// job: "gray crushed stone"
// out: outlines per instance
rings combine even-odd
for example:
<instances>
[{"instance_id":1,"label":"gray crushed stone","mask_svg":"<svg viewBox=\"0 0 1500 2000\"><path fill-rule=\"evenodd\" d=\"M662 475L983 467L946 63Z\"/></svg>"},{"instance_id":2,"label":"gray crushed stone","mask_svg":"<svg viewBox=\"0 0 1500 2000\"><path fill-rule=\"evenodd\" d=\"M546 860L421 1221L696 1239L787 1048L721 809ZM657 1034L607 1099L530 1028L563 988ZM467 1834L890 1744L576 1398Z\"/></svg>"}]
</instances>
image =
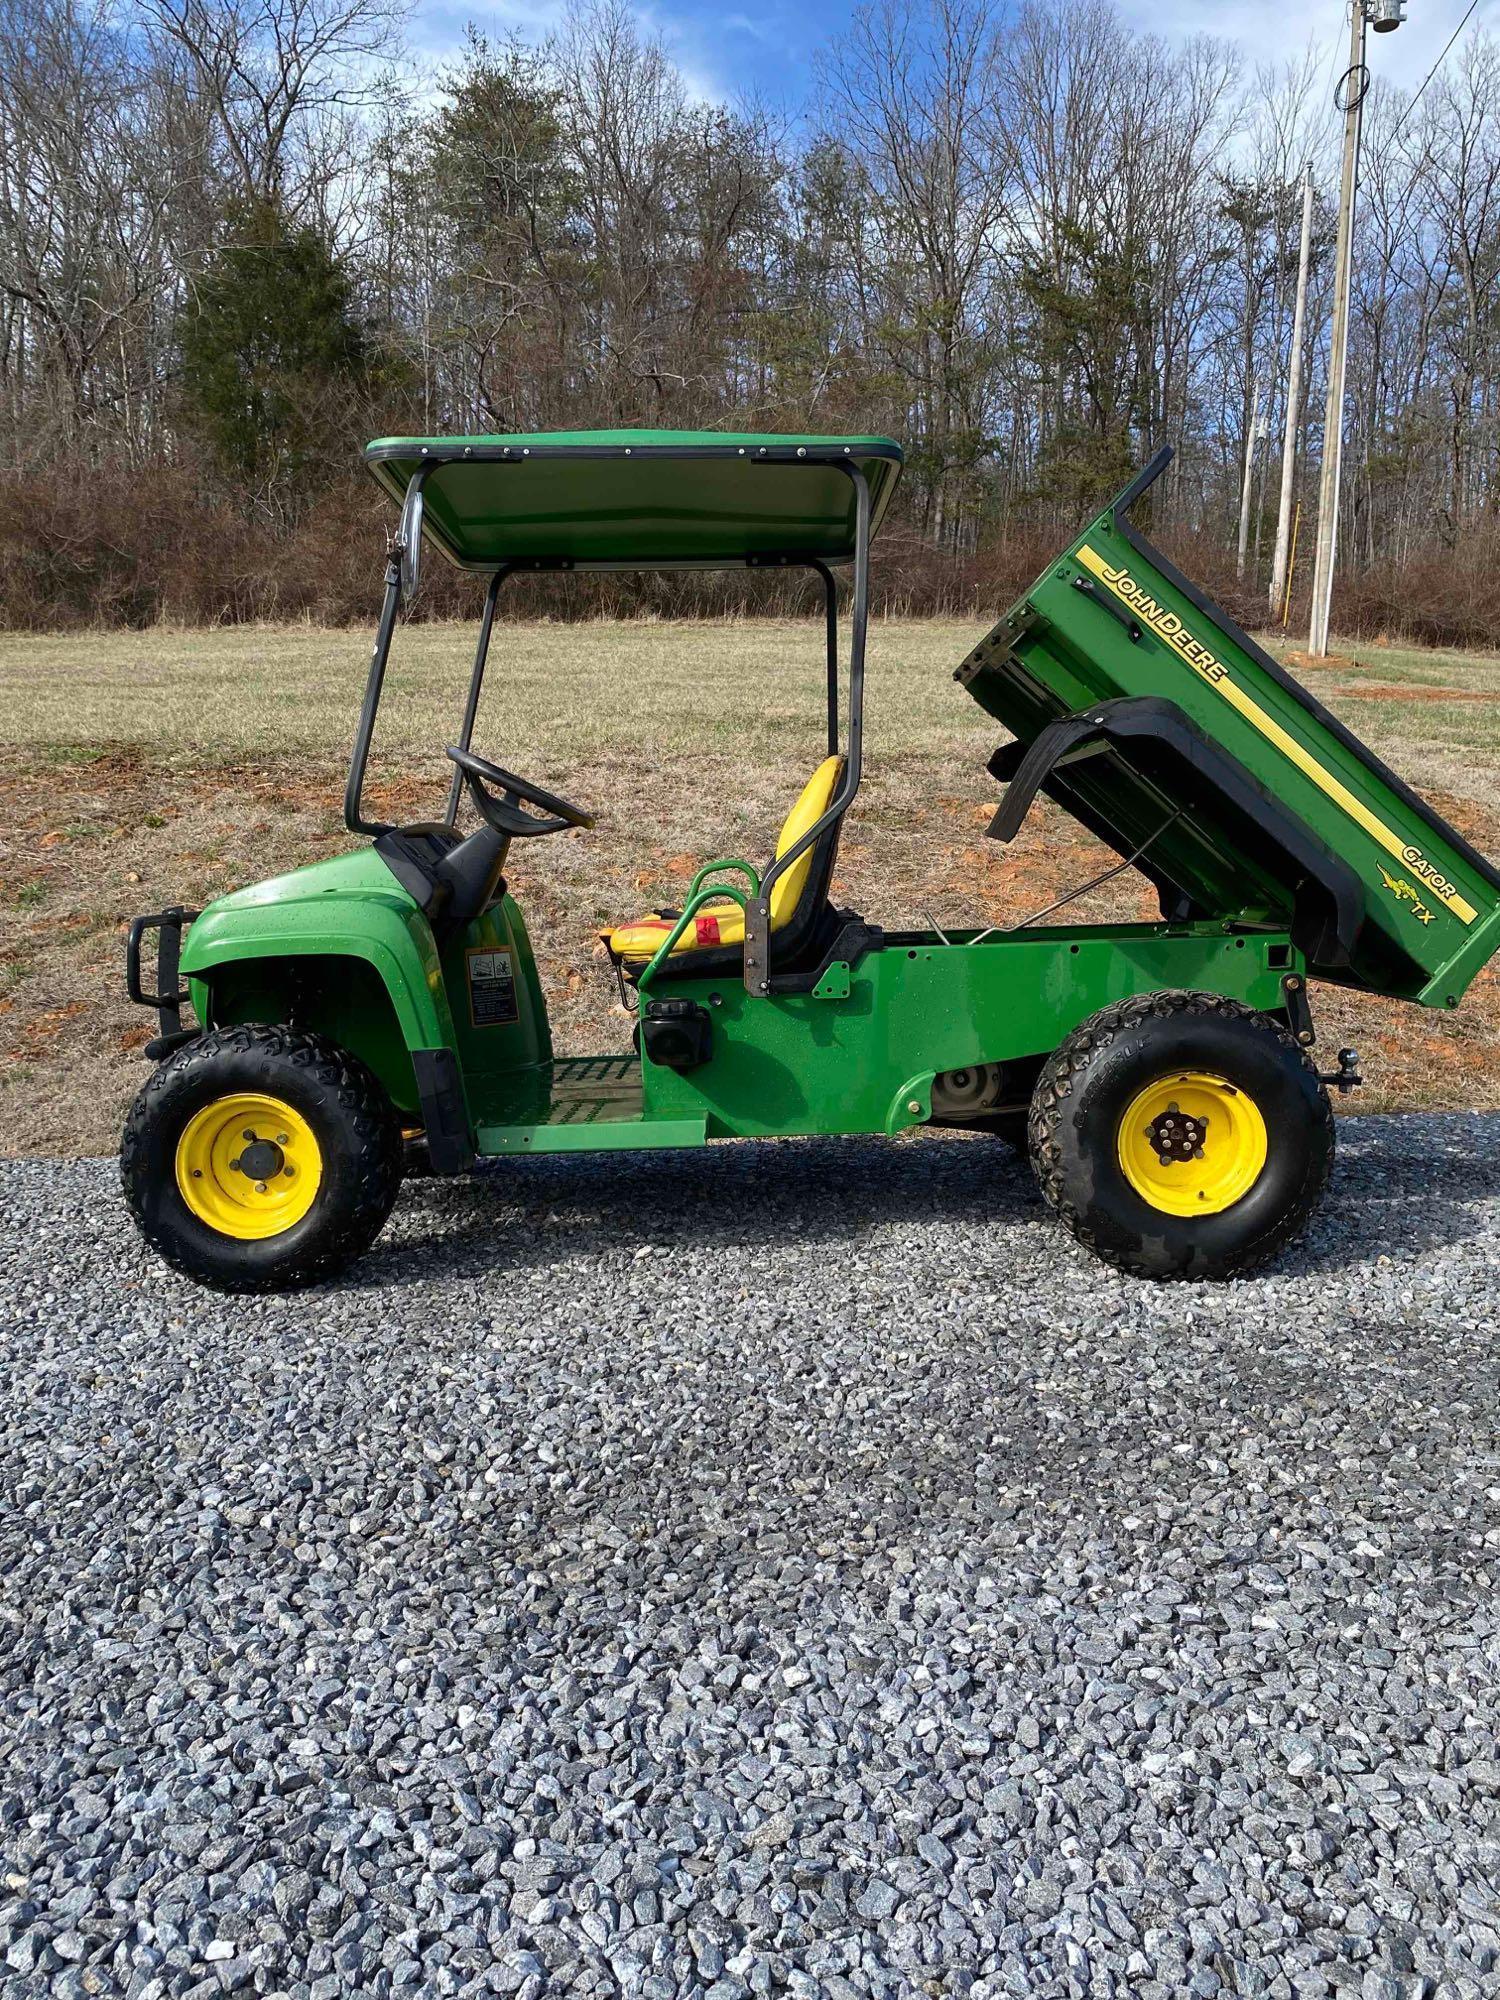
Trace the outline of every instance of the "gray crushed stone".
<instances>
[{"instance_id":1,"label":"gray crushed stone","mask_svg":"<svg viewBox=\"0 0 1500 2000\"><path fill-rule=\"evenodd\" d=\"M852 2000L854 1996L1479 2000L1500 1992L1500 1336L1500 1118L1457 1115L1346 1122L1333 1193L1311 1237L1269 1275L1225 1287L1152 1287L1104 1271L1053 1226L1009 1151L986 1142L755 1145L684 1156L518 1162L465 1185L412 1184L375 1253L329 1292L260 1302L215 1300L169 1275L139 1248L105 1163L16 1162L0 1169L0 1836L0 1987L5 1997L488 1994Z\"/></svg>"}]
</instances>

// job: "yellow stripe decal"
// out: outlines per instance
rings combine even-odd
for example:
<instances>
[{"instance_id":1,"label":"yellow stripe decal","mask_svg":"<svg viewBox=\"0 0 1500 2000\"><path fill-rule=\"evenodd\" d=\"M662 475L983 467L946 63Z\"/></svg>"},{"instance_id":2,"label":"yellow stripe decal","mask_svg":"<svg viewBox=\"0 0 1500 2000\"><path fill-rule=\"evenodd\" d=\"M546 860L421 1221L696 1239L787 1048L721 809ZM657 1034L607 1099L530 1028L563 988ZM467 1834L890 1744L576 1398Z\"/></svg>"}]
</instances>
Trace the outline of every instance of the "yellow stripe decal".
<instances>
[{"instance_id":1,"label":"yellow stripe decal","mask_svg":"<svg viewBox=\"0 0 1500 2000\"><path fill-rule=\"evenodd\" d=\"M1078 548L1078 560L1128 607L1136 620L1172 649L1367 833L1467 925L1474 922L1477 912L1460 891L1413 846L1405 842L1233 680L1224 664L1130 575L1127 565L1112 567L1086 544Z\"/></svg>"}]
</instances>

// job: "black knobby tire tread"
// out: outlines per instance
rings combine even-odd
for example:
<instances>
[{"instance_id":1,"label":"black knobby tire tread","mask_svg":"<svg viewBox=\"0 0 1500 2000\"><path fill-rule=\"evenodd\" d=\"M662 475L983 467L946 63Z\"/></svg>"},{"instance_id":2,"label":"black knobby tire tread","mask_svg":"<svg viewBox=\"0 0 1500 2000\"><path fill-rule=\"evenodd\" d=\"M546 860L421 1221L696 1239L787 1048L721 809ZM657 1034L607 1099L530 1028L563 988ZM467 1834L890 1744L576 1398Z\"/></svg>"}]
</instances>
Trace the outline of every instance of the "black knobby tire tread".
<instances>
[{"instance_id":1,"label":"black knobby tire tread","mask_svg":"<svg viewBox=\"0 0 1500 2000\"><path fill-rule=\"evenodd\" d=\"M1281 1021L1227 996L1192 990L1163 990L1134 995L1093 1015L1068 1036L1044 1066L1036 1086L1028 1118L1028 1146L1037 1181L1047 1203L1085 1249L1133 1275L1159 1276L1146 1258L1119 1247L1102 1245L1066 1192L1063 1161L1057 1135L1066 1104L1096 1057L1109 1047L1123 1031L1154 1018L1194 1015L1248 1020L1277 1039L1313 1078L1318 1074L1307 1053ZM1316 1151L1314 1186L1304 1188L1302 1202L1235 1258L1234 1275L1244 1274L1269 1262L1299 1234L1327 1186L1332 1170L1333 1112L1326 1091L1317 1092L1320 1122L1329 1143Z\"/></svg>"},{"instance_id":2,"label":"black knobby tire tread","mask_svg":"<svg viewBox=\"0 0 1500 2000\"><path fill-rule=\"evenodd\" d=\"M383 1087L363 1063L326 1037L272 1024L248 1024L209 1031L157 1066L134 1101L125 1122L121 1147L122 1178L127 1205L147 1241L172 1264L207 1285L240 1293L265 1293L314 1284L336 1274L370 1246L388 1216L402 1180L401 1132ZM132 1163L142 1157L158 1105L185 1077L230 1055L290 1064L337 1102L349 1118L353 1135L354 1199L314 1248L300 1253L292 1270L241 1271L229 1282L219 1270L184 1252L181 1244L164 1238L141 1203L138 1177L131 1173Z\"/></svg>"}]
</instances>

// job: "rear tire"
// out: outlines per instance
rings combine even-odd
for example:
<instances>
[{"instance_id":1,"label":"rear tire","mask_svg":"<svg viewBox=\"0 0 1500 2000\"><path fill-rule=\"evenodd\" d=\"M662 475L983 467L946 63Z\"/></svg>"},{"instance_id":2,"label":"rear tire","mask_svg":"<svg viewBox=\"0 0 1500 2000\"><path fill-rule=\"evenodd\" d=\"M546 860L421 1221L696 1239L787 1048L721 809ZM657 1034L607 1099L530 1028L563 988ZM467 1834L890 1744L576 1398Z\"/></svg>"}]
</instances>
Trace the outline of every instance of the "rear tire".
<instances>
[{"instance_id":1,"label":"rear tire","mask_svg":"<svg viewBox=\"0 0 1500 2000\"><path fill-rule=\"evenodd\" d=\"M370 1246L388 1217L402 1179L402 1126L382 1086L362 1063L323 1037L265 1024L210 1031L159 1065L138 1095L126 1121L120 1154L126 1199L146 1241L183 1274L224 1292L249 1293L296 1289L330 1278Z\"/></svg>"},{"instance_id":2,"label":"rear tire","mask_svg":"<svg viewBox=\"0 0 1500 2000\"><path fill-rule=\"evenodd\" d=\"M1033 1167L1045 1200L1078 1240L1103 1259L1132 1274L1161 1278L1228 1278L1266 1262L1300 1234L1317 1208L1331 1173L1335 1136L1329 1097L1301 1048L1276 1020L1217 994L1160 991L1135 997L1099 1011L1074 1031L1044 1066L1033 1096L1027 1136Z\"/></svg>"}]
</instances>

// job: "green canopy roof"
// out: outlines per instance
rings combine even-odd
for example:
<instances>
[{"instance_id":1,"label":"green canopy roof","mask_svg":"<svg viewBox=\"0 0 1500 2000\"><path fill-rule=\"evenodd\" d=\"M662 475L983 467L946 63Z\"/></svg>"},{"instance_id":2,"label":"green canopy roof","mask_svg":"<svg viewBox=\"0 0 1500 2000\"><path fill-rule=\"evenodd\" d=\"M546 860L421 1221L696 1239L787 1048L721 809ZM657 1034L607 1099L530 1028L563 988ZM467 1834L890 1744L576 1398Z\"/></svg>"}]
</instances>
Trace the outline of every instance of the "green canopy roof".
<instances>
[{"instance_id":1,"label":"green canopy roof","mask_svg":"<svg viewBox=\"0 0 1500 2000\"><path fill-rule=\"evenodd\" d=\"M457 565L482 572L510 563L547 567L722 567L811 558L837 564L854 554L855 489L839 464L857 463L870 485L872 535L900 478L901 448L888 438L644 430L606 430L499 436L376 439L364 452L374 476L399 503L413 474L424 466L424 533L429 542Z\"/></svg>"}]
</instances>

